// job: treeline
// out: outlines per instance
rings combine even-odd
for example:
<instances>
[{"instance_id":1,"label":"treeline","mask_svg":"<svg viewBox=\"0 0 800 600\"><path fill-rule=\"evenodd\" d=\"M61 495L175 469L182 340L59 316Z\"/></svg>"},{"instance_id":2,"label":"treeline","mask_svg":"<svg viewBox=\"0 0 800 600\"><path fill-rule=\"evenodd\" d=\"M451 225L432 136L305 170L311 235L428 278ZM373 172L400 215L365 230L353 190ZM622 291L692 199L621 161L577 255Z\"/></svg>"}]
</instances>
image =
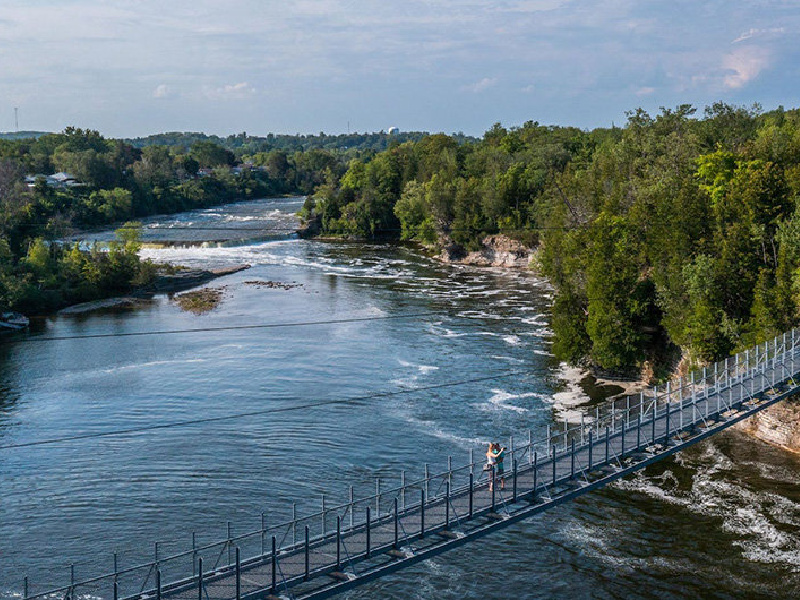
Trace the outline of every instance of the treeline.
<instances>
[{"instance_id":1,"label":"treeline","mask_svg":"<svg viewBox=\"0 0 800 600\"><path fill-rule=\"evenodd\" d=\"M466 249L477 247L484 235L502 232L531 244L541 243L540 265L557 290L554 309L555 353L572 363L587 362L610 370L625 370L668 359L683 351L693 362L709 361L797 325L800 306L800 110L761 113L758 107L736 107L719 103L707 108L701 119L688 104L652 116L640 110L630 114L626 127L588 131L529 123L514 129L495 125L477 144L462 144L442 134L399 145L373 157L353 160L339 180L329 179L306 205L306 215L317 220L324 234L412 239L439 246L457 244Z\"/></svg>"},{"instance_id":2,"label":"treeline","mask_svg":"<svg viewBox=\"0 0 800 600\"><path fill-rule=\"evenodd\" d=\"M347 151L366 151L377 152L384 151L392 144L418 141L431 134L427 132L395 132L391 133L381 132L336 134L332 135L321 132L317 134L269 134L265 136L253 136L244 132L223 137L196 132L169 132L143 137L124 140L132 146L142 148L152 145L175 147L186 150L198 141L209 141L235 152L241 156L277 150L290 153L314 150L324 150L340 152ZM476 140L460 133L453 136L463 143Z\"/></svg>"}]
</instances>

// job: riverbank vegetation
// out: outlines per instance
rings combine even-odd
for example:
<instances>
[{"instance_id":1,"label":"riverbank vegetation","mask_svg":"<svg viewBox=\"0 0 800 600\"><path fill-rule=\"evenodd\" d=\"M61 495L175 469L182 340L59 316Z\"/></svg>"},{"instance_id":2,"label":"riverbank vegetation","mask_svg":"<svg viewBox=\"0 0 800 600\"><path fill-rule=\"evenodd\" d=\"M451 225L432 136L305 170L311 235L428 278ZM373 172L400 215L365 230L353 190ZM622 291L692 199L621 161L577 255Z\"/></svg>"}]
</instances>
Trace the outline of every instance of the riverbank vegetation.
<instances>
[{"instance_id":1,"label":"riverbank vegetation","mask_svg":"<svg viewBox=\"0 0 800 600\"><path fill-rule=\"evenodd\" d=\"M687 104L652 115L640 110L631 113L625 126L586 130L527 122L520 127L493 126L480 140L448 135L384 136L386 150L376 152L365 137L362 148L336 148L331 136L309 136L290 149L288 139L265 138L257 143L245 135L220 140L174 134L137 146L77 129L30 139L0 141L0 306L49 308L77 295L105 294L145 277L147 267L133 266L135 241L118 241L117 255L88 252L78 261L79 250L50 243L70 227L94 227L156 213L171 212L259 196L296 193L309 194L301 215L322 235L367 239L404 239L441 247L477 250L486 236L500 233L539 249L540 267L556 288L553 313L554 349L559 358L619 372L665 363L681 355L697 363L719 358L799 324L800 304L800 112L717 104L700 113ZM41 180L26 188L24 175L68 170L81 185L56 189ZM104 279L95 273L105 263L115 274Z\"/></svg>"},{"instance_id":2,"label":"riverbank vegetation","mask_svg":"<svg viewBox=\"0 0 800 600\"><path fill-rule=\"evenodd\" d=\"M663 363L681 354L698 363L718 358L799 324L800 298L800 110L761 113L759 109L715 104L700 115L688 104L652 115L640 110L631 113L625 127L585 131L566 127L545 127L533 122L509 130L497 124L476 144L461 144L445 135L433 135L414 143L400 144L367 160L352 160L342 178L322 184L305 211L318 222L323 234L362 237L396 237L442 246L455 244L474 250L484 236L500 232L530 244L541 244L541 266L556 288L553 322L556 356L573 363L588 363L613 371L635 370L646 364Z\"/></svg>"},{"instance_id":3,"label":"riverbank vegetation","mask_svg":"<svg viewBox=\"0 0 800 600\"><path fill-rule=\"evenodd\" d=\"M289 153L275 149L248 155L235 152L208 139L194 139L189 147L146 144L142 149L119 140L106 139L95 131L67 128L63 133L0 140L0 310L22 310L27 314L42 314L64 306L126 292L147 282L153 268L137 259L138 242L132 237L135 227L124 227L121 239L107 250L67 247L57 242L74 231L110 226L154 214L176 212L241 200L270 196L309 193L347 166L332 154L322 150Z\"/></svg>"}]
</instances>

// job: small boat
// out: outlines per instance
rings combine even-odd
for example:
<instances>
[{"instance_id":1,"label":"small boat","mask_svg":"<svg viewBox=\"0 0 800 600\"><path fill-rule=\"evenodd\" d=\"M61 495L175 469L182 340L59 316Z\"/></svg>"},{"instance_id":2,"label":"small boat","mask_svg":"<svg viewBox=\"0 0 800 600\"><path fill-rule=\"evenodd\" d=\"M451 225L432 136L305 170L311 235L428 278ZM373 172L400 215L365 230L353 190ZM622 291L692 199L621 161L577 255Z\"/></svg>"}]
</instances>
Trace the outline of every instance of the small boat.
<instances>
[{"instance_id":1,"label":"small boat","mask_svg":"<svg viewBox=\"0 0 800 600\"><path fill-rule=\"evenodd\" d=\"M0 329L19 330L23 329L29 326L29 319L23 315L16 312L8 311L0 314Z\"/></svg>"}]
</instances>

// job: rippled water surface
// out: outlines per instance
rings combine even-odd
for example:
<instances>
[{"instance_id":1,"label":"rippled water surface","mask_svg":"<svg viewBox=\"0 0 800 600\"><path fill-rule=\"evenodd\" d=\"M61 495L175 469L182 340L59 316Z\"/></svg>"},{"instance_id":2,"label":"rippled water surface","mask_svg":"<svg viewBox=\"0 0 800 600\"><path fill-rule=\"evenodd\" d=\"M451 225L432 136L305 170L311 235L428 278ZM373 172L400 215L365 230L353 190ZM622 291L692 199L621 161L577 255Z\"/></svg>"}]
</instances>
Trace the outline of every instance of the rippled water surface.
<instances>
[{"instance_id":1,"label":"rippled water surface","mask_svg":"<svg viewBox=\"0 0 800 600\"><path fill-rule=\"evenodd\" d=\"M401 246L266 239L287 228L301 199L247 203L150 221L149 238L214 243L143 251L148 258L191 266L253 265L250 269L208 284L223 291L222 305L204 316L184 312L165 295L135 309L52 317L28 338L0 344L0 519L0 596L12 597L22 592L22 578L28 574L33 590L68 582L70 562L80 578L109 570L115 550L122 565L151 558L155 540L168 550L187 547L193 530L201 541L224 537L228 520L234 531L258 528L263 511L271 522L287 518L295 501L299 512L316 510L323 492L332 501L345 499L349 484L368 494L378 476L388 485L398 482L401 469L421 473L424 462L444 468L449 454L457 464L490 439L541 437L548 424L575 418L581 391L561 379L567 374L550 356L549 307L552 293L545 282L527 273L445 266ZM731 431L615 486L350 593L350 598L790 598L800 596L800 460ZM36 446L8 448L32 442L256 411L258 416ZM34 342L30 338L199 328L205 332ZM414 317L275 328L207 331L226 326L329 321L403 315ZM216 227L255 228L259 223L272 232L218 233ZM290 290L266 286L269 281L295 285ZM453 387L432 387L494 376Z\"/></svg>"}]
</instances>

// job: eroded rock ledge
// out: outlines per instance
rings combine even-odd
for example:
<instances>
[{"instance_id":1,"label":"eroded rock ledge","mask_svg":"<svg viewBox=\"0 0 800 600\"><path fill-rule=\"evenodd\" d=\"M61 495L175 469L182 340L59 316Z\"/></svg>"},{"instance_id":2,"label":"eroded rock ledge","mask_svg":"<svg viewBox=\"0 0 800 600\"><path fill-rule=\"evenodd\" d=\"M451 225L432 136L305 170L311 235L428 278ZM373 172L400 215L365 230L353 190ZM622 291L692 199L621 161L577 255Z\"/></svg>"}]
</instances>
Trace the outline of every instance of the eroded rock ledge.
<instances>
[{"instance_id":1,"label":"eroded rock ledge","mask_svg":"<svg viewBox=\"0 0 800 600\"><path fill-rule=\"evenodd\" d=\"M789 399L769 407L752 417L735 426L751 435L766 442L796 453L800 453L800 399Z\"/></svg>"},{"instance_id":2,"label":"eroded rock ledge","mask_svg":"<svg viewBox=\"0 0 800 600\"><path fill-rule=\"evenodd\" d=\"M442 240L443 251L439 257L443 262L488 267L529 268L535 257L536 251L504 235L499 234L485 237L481 242L480 250L468 252L462 247L448 239Z\"/></svg>"}]
</instances>

